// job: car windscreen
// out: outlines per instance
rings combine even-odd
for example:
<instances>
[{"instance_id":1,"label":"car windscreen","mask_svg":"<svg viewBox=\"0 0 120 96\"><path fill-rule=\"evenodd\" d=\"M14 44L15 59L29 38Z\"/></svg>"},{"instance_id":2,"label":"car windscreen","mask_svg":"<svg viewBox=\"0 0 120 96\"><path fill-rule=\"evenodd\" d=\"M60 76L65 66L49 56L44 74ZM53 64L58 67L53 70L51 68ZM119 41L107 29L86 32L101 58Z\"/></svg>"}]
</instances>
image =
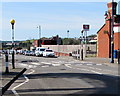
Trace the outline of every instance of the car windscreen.
<instances>
[{"instance_id":1,"label":"car windscreen","mask_svg":"<svg viewBox=\"0 0 120 96\"><path fill-rule=\"evenodd\" d=\"M40 49L40 51L44 51L46 49Z\"/></svg>"},{"instance_id":2,"label":"car windscreen","mask_svg":"<svg viewBox=\"0 0 120 96\"><path fill-rule=\"evenodd\" d=\"M51 50L46 50L46 52L54 52Z\"/></svg>"}]
</instances>

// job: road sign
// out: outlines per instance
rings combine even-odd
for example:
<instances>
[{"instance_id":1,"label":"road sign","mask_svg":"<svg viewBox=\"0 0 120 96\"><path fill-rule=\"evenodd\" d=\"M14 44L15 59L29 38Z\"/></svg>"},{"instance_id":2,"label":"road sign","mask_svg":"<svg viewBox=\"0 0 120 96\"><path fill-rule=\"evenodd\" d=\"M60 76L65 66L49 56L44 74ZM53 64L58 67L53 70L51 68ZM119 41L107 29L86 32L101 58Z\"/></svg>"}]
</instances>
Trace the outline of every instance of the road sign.
<instances>
[{"instance_id":1,"label":"road sign","mask_svg":"<svg viewBox=\"0 0 120 96\"><path fill-rule=\"evenodd\" d=\"M89 31L89 27L91 26L88 25L83 25L83 30L88 31Z\"/></svg>"}]
</instances>

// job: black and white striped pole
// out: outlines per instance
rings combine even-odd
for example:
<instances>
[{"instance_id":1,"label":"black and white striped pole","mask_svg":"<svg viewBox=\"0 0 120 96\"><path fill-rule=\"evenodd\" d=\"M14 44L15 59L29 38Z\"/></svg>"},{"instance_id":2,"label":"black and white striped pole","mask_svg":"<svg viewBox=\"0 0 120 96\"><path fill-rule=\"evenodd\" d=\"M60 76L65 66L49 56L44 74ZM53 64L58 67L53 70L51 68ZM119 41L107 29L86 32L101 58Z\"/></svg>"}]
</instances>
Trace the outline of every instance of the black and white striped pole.
<instances>
[{"instance_id":1,"label":"black and white striped pole","mask_svg":"<svg viewBox=\"0 0 120 96\"><path fill-rule=\"evenodd\" d=\"M5 68L5 73L9 73L8 60L8 52L6 52L5 55L5 64L6 70Z\"/></svg>"},{"instance_id":2,"label":"black and white striped pole","mask_svg":"<svg viewBox=\"0 0 120 96\"><path fill-rule=\"evenodd\" d=\"M15 69L15 65L14 62L15 64L14 55L14 28L15 20L13 18L10 22L12 26L12 68Z\"/></svg>"}]
</instances>

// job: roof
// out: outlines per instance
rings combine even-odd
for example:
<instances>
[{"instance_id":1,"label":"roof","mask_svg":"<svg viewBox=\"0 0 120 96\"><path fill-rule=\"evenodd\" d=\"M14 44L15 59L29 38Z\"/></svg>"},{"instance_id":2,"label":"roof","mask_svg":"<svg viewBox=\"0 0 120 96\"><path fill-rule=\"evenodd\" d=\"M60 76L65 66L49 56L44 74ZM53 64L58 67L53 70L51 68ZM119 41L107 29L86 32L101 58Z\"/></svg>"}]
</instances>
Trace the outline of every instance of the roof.
<instances>
[{"instance_id":1,"label":"roof","mask_svg":"<svg viewBox=\"0 0 120 96\"><path fill-rule=\"evenodd\" d=\"M97 42L97 40L91 40L88 42L92 43L93 42Z\"/></svg>"},{"instance_id":2,"label":"roof","mask_svg":"<svg viewBox=\"0 0 120 96\"><path fill-rule=\"evenodd\" d=\"M99 32L106 24L105 24L98 30L97 35Z\"/></svg>"}]
</instances>

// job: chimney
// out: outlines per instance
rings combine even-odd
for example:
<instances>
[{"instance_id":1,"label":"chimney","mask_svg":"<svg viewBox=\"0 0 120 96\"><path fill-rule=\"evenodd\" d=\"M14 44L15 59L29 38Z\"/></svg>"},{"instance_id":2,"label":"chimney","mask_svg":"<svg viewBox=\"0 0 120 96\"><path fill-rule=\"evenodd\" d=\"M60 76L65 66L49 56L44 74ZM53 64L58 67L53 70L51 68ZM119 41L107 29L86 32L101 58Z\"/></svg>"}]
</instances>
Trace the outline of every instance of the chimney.
<instances>
[{"instance_id":1,"label":"chimney","mask_svg":"<svg viewBox=\"0 0 120 96\"><path fill-rule=\"evenodd\" d=\"M116 15L116 11L117 3L115 2L111 2L107 4L108 8L108 11L112 17L112 6L113 8L113 15Z\"/></svg>"}]
</instances>

